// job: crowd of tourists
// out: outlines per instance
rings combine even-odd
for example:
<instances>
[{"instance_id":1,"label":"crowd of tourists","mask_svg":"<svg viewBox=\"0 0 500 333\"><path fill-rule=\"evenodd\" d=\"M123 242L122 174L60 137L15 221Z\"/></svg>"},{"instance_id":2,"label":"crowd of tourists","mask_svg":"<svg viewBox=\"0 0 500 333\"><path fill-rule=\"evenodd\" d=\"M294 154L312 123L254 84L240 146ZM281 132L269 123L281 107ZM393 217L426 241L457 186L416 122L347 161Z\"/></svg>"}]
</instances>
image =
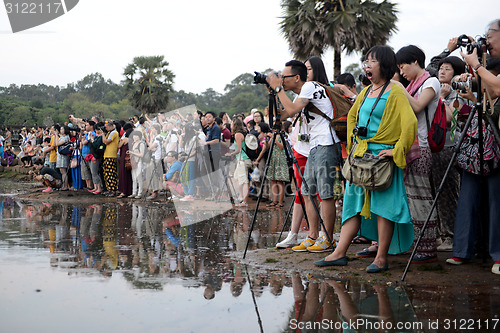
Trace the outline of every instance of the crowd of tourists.
<instances>
[{"instance_id":1,"label":"crowd of tourists","mask_svg":"<svg viewBox=\"0 0 500 333\"><path fill-rule=\"evenodd\" d=\"M44 192L86 189L92 194L123 198L158 200L164 192L166 199L178 198L182 201L204 200L231 200L239 210L248 206L251 195L260 196L268 208L283 208L286 184L296 180L291 229L286 239L276 245L279 249L289 247L298 252L331 252L328 256L316 262L317 266L343 266L348 264L346 253L351 243L365 243L369 246L355 255L362 258L374 257L366 271L374 273L389 269L388 255L403 253L416 246L412 263L428 263L438 261L437 251L453 251L446 263L460 265L473 258L476 253L489 253L494 262L492 271L500 275L500 256L498 202L500 148L495 138L498 133L498 97L500 92L500 20L489 24L485 39L490 57L484 68L477 55L477 47L469 53L460 51L458 38L451 38L442 53L432 58L426 67L425 52L415 45L408 45L395 52L389 46L374 46L362 59L365 76L360 93L352 74L344 73L334 82L329 82L322 60L312 56L304 62L296 60L288 61L281 73L269 73L266 78L267 88L278 100L276 114L269 114L269 109L252 109L248 115L207 112L187 113L171 112L154 116L133 116L127 121L69 118L68 124L24 132L21 141L21 161L26 166L35 165L34 176L47 186ZM346 162L349 168L366 154L390 161L390 178L379 188L365 186L353 178L343 179L340 171ZM352 106L347 116L345 134L332 128L331 121L335 116L334 103L327 97L331 86L337 87ZM480 121L474 106L483 91L469 84L473 78L481 79L489 95L483 101L493 111L492 122ZM446 119L444 138L439 145L433 133L437 117L440 109ZM342 227L338 244L333 238L336 204L342 202ZM306 215L309 229L306 239L298 243L298 228ZM483 142L483 159L479 158L479 136ZM7 148L8 130L0 143ZM291 173L287 164L296 160ZM432 204L438 193L436 210ZM451 168L446 167L457 156Z\"/></svg>"}]
</instances>

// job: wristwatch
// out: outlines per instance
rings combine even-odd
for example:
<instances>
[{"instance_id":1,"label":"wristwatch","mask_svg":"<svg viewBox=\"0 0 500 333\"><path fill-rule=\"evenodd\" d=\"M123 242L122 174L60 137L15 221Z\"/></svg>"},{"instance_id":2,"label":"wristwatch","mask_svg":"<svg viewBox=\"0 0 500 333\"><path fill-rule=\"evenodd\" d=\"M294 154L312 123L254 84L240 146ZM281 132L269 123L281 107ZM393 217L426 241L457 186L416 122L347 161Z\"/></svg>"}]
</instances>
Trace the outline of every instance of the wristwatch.
<instances>
[{"instance_id":1,"label":"wristwatch","mask_svg":"<svg viewBox=\"0 0 500 333\"><path fill-rule=\"evenodd\" d=\"M443 51L443 52L448 54L451 53L450 49L449 48L445 48Z\"/></svg>"},{"instance_id":2,"label":"wristwatch","mask_svg":"<svg viewBox=\"0 0 500 333\"><path fill-rule=\"evenodd\" d=\"M278 87L274 87L276 88L274 89L276 93L279 93L283 88L283 86L276 86Z\"/></svg>"}]
</instances>

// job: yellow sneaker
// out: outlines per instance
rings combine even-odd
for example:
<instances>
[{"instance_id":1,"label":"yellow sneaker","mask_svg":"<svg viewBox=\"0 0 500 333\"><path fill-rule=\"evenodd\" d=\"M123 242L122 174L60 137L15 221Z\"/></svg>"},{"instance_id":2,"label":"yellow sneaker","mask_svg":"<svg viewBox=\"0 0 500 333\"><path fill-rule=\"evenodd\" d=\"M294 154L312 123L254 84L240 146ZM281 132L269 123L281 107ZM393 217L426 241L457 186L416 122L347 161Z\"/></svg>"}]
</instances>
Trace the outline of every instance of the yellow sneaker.
<instances>
[{"instance_id":1,"label":"yellow sneaker","mask_svg":"<svg viewBox=\"0 0 500 333\"><path fill-rule=\"evenodd\" d=\"M313 245L315 242L316 241L308 236L307 236L305 240L300 244L298 246L292 247L292 250L296 252L306 252L308 247Z\"/></svg>"},{"instance_id":2,"label":"yellow sneaker","mask_svg":"<svg viewBox=\"0 0 500 333\"><path fill-rule=\"evenodd\" d=\"M336 244L335 245L335 240L333 240L334 244L333 243L334 246L332 246L325 236L322 236L318 238L314 244L308 247L307 246L307 251L316 253L332 251L334 247Z\"/></svg>"}]
</instances>

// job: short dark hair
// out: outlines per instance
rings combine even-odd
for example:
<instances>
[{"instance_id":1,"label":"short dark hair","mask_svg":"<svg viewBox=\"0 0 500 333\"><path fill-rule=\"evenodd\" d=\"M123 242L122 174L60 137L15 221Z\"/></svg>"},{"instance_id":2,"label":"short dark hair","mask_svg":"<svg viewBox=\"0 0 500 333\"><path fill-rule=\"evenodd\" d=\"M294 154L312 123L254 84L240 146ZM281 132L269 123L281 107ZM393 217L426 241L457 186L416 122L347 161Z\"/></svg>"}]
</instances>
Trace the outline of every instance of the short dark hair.
<instances>
[{"instance_id":1,"label":"short dark hair","mask_svg":"<svg viewBox=\"0 0 500 333\"><path fill-rule=\"evenodd\" d=\"M328 82L328 77L325 69L324 64L321 58L316 56L312 56L307 59L304 63L305 65L305 62L309 61L313 71L313 81L316 81L324 84L327 85L329 81ZM307 66L306 68L306 75L307 73Z\"/></svg>"},{"instance_id":2,"label":"short dark hair","mask_svg":"<svg viewBox=\"0 0 500 333\"><path fill-rule=\"evenodd\" d=\"M93 127L95 124L95 122L91 120L90 119L87 123L91 126Z\"/></svg>"},{"instance_id":3,"label":"short dark hair","mask_svg":"<svg viewBox=\"0 0 500 333\"><path fill-rule=\"evenodd\" d=\"M43 142L50 143L51 139L50 137L45 137L43 141Z\"/></svg>"},{"instance_id":4,"label":"short dark hair","mask_svg":"<svg viewBox=\"0 0 500 333\"><path fill-rule=\"evenodd\" d=\"M500 74L500 58L490 58L488 59L487 60L486 69L490 71L494 71L498 74L496 75Z\"/></svg>"},{"instance_id":5,"label":"short dark hair","mask_svg":"<svg viewBox=\"0 0 500 333\"><path fill-rule=\"evenodd\" d=\"M438 64L438 71L442 64L449 64L453 67L454 75L458 75L464 73L465 71L465 63L459 58L455 56L449 56L440 60Z\"/></svg>"},{"instance_id":6,"label":"short dark hair","mask_svg":"<svg viewBox=\"0 0 500 333\"><path fill-rule=\"evenodd\" d=\"M138 139L142 139L142 132L139 130L135 130L129 135L133 138L134 135L136 135L140 138Z\"/></svg>"},{"instance_id":7,"label":"short dark hair","mask_svg":"<svg viewBox=\"0 0 500 333\"><path fill-rule=\"evenodd\" d=\"M56 131L60 131L61 126L58 124L54 124L53 126Z\"/></svg>"},{"instance_id":8,"label":"short dark hair","mask_svg":"<svg viewBox=\"0 0 500 333\"><path fill-rule=\"evenodd\" d=\"M341 73L336 79L337 83L347 85L348 87L352 87L356 85L355 79L353 75L350 73Z\"/></svg>"},{"instance_id":9,"label":"short dark hair","mask_svg":"<svg viewBox=\"0 0 500 333\"><path fill-rule=\"evenodd\" d=\"M171 155L169 156L176 158L174 159L178 159L178 153L175 151L170 151L166 154L169 155Z\"/></svg>"},{"instance_id":10,"label":"short dark hair","mask_svg":"<svg viewBox=\"0 0 500 333\"><path fill-rule=\"evenodd\" d=\"M216 114L212 111L207 111L205 114L205 116L208 114L212 115L213 118L216 118Z\"/></svg>"},{"instance_id":11,"label":"short dark hair","mask_svg":"<svg viewBox=\"0 0 500 333\"><path fill-rule=\"evenodd\" d=\"M425 68L425 53L418 47L414 45L409 45L402 48L396 53L397 65L404 64L410 64L416 61L421 68Z\"/></svg>"},{"instance_id":12,"label":"short dark hair","mask_svg":"<svg viewBox=\"0 0 500 333\"><path fill-rule=\"evenodd\" d=\"M382 77L387 80L392 79L397 70L397 58L394 52L391 47L383 45L378 45L380 46L375 46L370 49L367 53L365 59L370 55L374 58L379 62L381 78Z\"/></svg>"},{"instance_id":13,"label":"short dark hair","mask_svg":"<svg viewBox=\"0 0 500 333\"><path fill-rule=\"evenodd\" d=\"M287 67L291 67L292 74L295 75L299 75L300 79L305 82L307 81L307 68L304 63L298 60L290 60L284 65Z\"/></svg>"},{"instance_id":14,"label":"short dark hair","mask_svg":"<svg viewBox=\"0 0 500 333\"><path fill-rule=\"evenodd\" d=\"M251 125L249 126L254 127L256 124L254 120L249 120L247 123L247 125Z\"/></svg>"},{"instance_id":15,"label":"short dark hair","mask_svg":"<svg viewBox=\"0 0 500 333\"><path fill-rule=\"evenodd\" d=\"M220 126L222 123L222 119L220 117L216 117L215 119L215 123Z\"/></svg>"}]
</instances>

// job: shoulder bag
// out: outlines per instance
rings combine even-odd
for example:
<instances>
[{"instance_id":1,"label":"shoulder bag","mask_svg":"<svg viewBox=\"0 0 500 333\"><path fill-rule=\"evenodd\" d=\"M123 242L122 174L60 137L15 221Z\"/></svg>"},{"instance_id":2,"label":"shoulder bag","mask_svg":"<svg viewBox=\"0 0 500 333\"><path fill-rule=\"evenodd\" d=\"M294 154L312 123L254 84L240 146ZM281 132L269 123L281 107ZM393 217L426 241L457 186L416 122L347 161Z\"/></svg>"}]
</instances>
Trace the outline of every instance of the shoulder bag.
<instances>
[{"instance_id":1,"label":"shoulder bag","mask_svg":"<svg viewBox=\"0 0 500 333\"><path fill-rule=\"evenodd\" d=\"M376 191L384 190L391 186L394 172L394 163L392 158L377 156L367 151L362 157L354 157L354 153L357 147L357 143L355 143L352 148L344 164L342 171L344 178L353 184L367 190ZM387 86L386 84L380 93L372 108L370 115L370 117L384 91ZM365 95L365 99L369 92L369 89ZM368 122L366 126L368 128Z\"/></svg>"}]
</instances>

